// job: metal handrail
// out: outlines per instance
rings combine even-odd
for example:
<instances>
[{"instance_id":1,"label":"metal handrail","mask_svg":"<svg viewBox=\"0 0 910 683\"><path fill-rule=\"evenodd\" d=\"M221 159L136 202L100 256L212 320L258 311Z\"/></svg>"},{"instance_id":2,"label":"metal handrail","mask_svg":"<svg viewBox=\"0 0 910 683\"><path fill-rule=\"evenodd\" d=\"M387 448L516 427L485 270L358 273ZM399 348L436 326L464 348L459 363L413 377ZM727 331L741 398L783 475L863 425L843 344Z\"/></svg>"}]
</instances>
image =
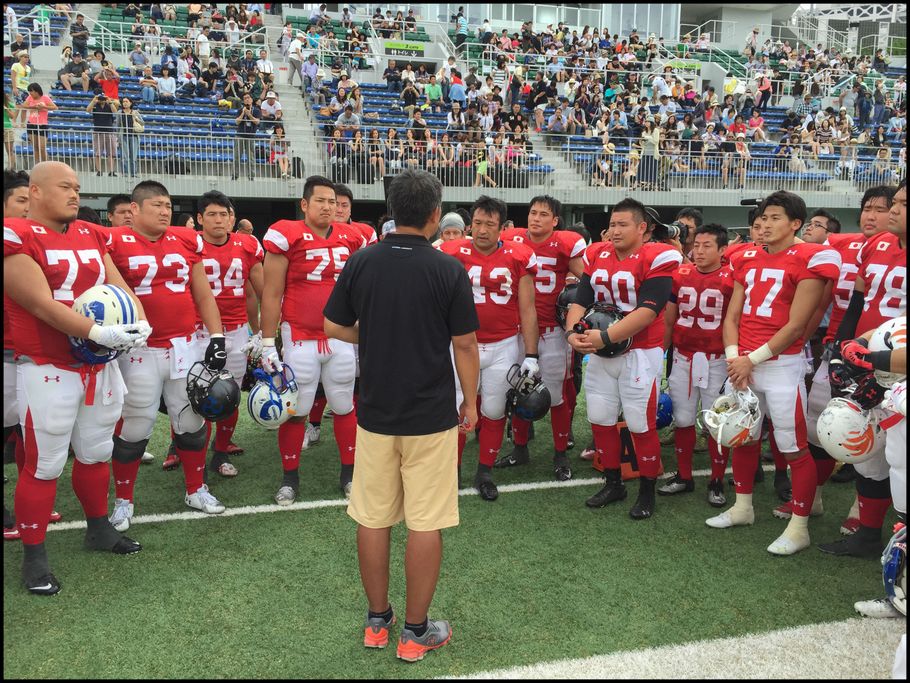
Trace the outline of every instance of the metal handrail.
<instances>
[{"instance_id":1,"label":"metal handrail","mask_svg":"<svg viewBox=\"0 0 910 683\"><path fill-rule=\"evenodd\" d=\"M17 29L16 33L20 34L27 39L28 45L28 51L31 52L33 48L32 34L37 33L48 38L48 44L50 44L50 38L49 27L46 34L42 31L35 32L34 27L34 20L38 17L39 9L36 8L21 16L17 17ZM27 28L24 32L20 22L27 19L31 19L31 28ZM54 14L63 14L70 21L69 13L64 10L54 10ZM10 26L9 32L10 43L15 37Z\"/></svg>"}]
</instances>

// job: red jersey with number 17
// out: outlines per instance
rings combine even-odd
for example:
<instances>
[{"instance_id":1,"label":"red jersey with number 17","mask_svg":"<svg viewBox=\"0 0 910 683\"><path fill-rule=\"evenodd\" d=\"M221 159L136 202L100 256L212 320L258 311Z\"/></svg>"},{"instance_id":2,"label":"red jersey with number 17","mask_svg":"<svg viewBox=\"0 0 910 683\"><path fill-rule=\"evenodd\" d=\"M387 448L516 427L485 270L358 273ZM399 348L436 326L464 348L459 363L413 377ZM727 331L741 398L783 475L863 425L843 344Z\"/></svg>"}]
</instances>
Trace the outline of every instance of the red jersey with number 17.
<instances>
[{"instance_id":1,"label":"red jersey with number 17","mask_svg":"<svg viewBox=\"0 0 910 683\"><path fill-rule=\"evenodd\" d=\"M249 278L253 267L264 260L264 251L256 238L251 235L240 233L230 233L225 243L218 245L203 240L203 265L219 310L224 329L229 330L247 323L246 296L245 285ZM197 314L197 325L202 323Z\"/></svg>"},{"instance_id":2,"label":"red jersey with number 17","mask_svg":"<svg viewBox=\"0 0 910 683\"><path fill-rule=\"evenodd\" d=\"M501 239L525 244L535 253L537 262L537 274L535 278L535 301L539 330L558 326L556 315L556 302L565 285L569 269L569 261L583 254L585 247L584 240L576 233L569 231L554 231L549 239L539 242L533 242L527 228L512 228L502 231Z\"/></svg>"},{"instance_id":3,"label":"red jersey with number 17","mask_svg":"<svg viewBox=\"0 0 910 683\"><path fill-rule=\"evenodd\" d=\"M465 267L472 285L475 306L480 324L477 334L478 343L494 343L517 335L520 328L520 314L518 304L518 284L521 277L529 275L533 278L536 273L536 257L533 251L521 243L504 241L498 249L488 256L477 250L472 240L458 239L441 244L439 250L456 258Z\"/></svg>"},{"instance_id":4,"label":"red jersey with number 17","mask_svg":"<svg viewBox=\"0 0 910 683\"><path fill-rule=\"evenodd\" d=\"M584 253L585 273L589 275L595 302L604 302L615 305L625 313L635 310L639 304L639 291L643 281L658 277L671 277L682 261L681 253L669 245L658 243L646 243L633 252L621 259L616 255L613 243L593 243ZM662 348L664 331L664 317L662 309L653 322L634 336L632 348Z\"/></svg>"},{"instance_id":5,"label":"red jersey with number 17","mask_svg":"<svg viewBox=\"0 0 910 683\"><path fill-rule=\"evenodd\" d=\"M692 264L683 264L673 273L673 282L670 300L678 306L678 318L673 328L672 341L675 349L691 354L698 352L709 354L723 354L722 324L733 288L732 272L728 266L722 266L708 273L702 273Z\"/></svg>"},{"instance_id":6,"label":"red jersey with number 17","mask_svg":"<svg viewBox=\"0 0 910 683\"><path fill-rule=\"evenodd\" d=\"M856 277L858 272L857 257L866 240L865 236L861 233L852 234L829 234L827 244L837 251L841 258L841 265L839 277L832 294L832 307L826 334L823 340L826 344L833 340L848 307L852 294Z\"/></svg>"},{"instance_id":7,"label":"red jersey with number 17","mask_svg":"<svg viewBox=\"0 0 910 683\"><path fill-rule=\"evenodd\" d=\"M907 265L906 245L902 245L896 235L887 232L878 234L867 241L858 255L858 274L865 282L865 298L864 307L857 326L856 335L860 335L896 317L906 315Z\"/></svg>"}]
</instances>

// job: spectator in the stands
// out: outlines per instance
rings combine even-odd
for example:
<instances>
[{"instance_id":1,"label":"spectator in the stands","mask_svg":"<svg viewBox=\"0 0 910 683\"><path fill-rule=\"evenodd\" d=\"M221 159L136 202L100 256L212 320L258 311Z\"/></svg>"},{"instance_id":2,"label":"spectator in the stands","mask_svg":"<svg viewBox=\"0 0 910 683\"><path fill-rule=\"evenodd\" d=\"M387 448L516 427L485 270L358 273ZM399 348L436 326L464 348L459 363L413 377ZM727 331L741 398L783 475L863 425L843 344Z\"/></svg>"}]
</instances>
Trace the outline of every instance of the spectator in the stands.
<instances>
[{"instance_id":1,"label":"spectator in the stands","mask_svg":"<svg viewBox=\"0 0 910 683\"><path fill-rule=\"evenodd\" d=\"M141 89L141 98L143 103L148 104L154 104L157 97L158 89L158 79L153 76L152 66L147 66L139 81L139 85Z\"/></svg>"},{"instance_id":2,"label":"spectator in the stands","mask_svg":"<svg viewBox=\"0 0 910 683\"><path fill-rule=\"evenodd\" d=\"M747 124L747 137L754 142L763 142L767 139L763 127L765 122L763 117L762 117L760 109L754 108Z\"/></svg>"},{"instance_id":3,"label":"spectator in the stands","mask_svg":"<svg viewBox=\"0 0 910 683\"><path fill-rule=\"evenodd\" d=\"M118 145L117 134L117 126L115 118L119 105L118 101L109 97L99 88L85 110L92 114L93 138L93 160L97 177L102 175L102 158L107 156L108 176L116 176L114 168Z\"/></svg>"},{"instance_id":4,"label":"spectator in the stands","mask_svg":"<svg viewBox=\"0 0 910 683\"><path fill-rule=\"evenodd\" d=\"M102 69L100 73L95 76L95 81L109 100L119 101L119 89L120 77L115 68L108 61L102 62Z\"/></svg>"},{"instance_id":5,"label":"spectator in the stands","mask_svg":"<svg viewBox=\"0 0 910 683\"><path fill-rule=\"evenodd\" d=\"M401 73L396 63L396 60L389 60L387 68L384 70L382 78L386 81L388 92L400 93L402 89L402 80Z\"/></svg>"},{"instance_id":6,"label":"spectator in the stands","mask_svg":"<svg viewBox=\"0 0 910 683\"><path fill-rule=\"evenodd\" d=\"M352 105L349 104L345 106L343 113L337 119L335 123L335 127L340 130L348 138L353 132L359 130L361 126L360 117L354 114Z\"/></svg>"},{"instance_id":7,"label":"spectator in the stands","mask_svg":"<svg viewBox=\"0 0 910 683\"><path fill-rule=\"evenodd\" d=\"M203 70L207 69L211 55L211 48L209 35L211 31L208 26L204 26L198 36L196 37L195 52L198 56Z\"/></svg>"},{"instance_id":8,"label":"spectator in the stands","mask_svg":"<svg viewBox=\"0 0 910 683\"><path fill-rule=\"evenodd\" d=\"M166 67L170 69L171 74L177 74L177 59L172 48L169 44L165 49L160 60L160 65L162 68Z\"/></svg>"},{"instance_id":9,"label":"spectator in the stands","mask_svg":"<svg viewBox=\"0 0 910 683\"><path fill-rule=\"evenodd\" d=\"M246 156L246 173L250 180L254 179L255 158L254 143L260 122L261 112L258 106L256 106L251 95L245 94L243 100L243 106L235 121L237 125L237 133L235 138L233 154L233 180L238 179L242 169L242 157Z\"/></svg>"},{"instance_id":10,"label":"spectator in the stands","mask_svg":"<svg viewBox=\"0 0 910 683\"><path fill-rule=\"evenodd\" d=\"M268 51L262 48L259 52L259 58L256 63L256 68L262 77L264 83L270 87L274 84L274 64L268 57Z\"/></svg>"},{"instance_id":11,"label":"spectator in the stands","mask_svg":"<svg viewBox=\"0 0 910 683\"><path fill-rule=\"evenodd\" d=\"M144 121L140 112L133 105L133 99L125 95L121 100L117 118L121 156L121 172L124 176L137 177L138 171L139 131L136 127L144 127Z\"/></svg>"},{"instance_id":12,"label":"spectator in the stands","mask_svg":"<svg viewBox=\"0 0 910 683\"><path fill-rule=\"evenodd\" d=\"M42 87L37 83L30 83L27 88L28 95L22 103L23 111L27 113L26 133L33 152L34 162L36 164L47 160L46 146L48 133L48 117L49 111L57 110L57 106L49 96L44 94Z\"/></svg>"},{"instance_id":13,"label":"spectator in the stands","mask_svg":"<svg viewBox=\"0 0 910 683\"><path fill-rule=\"evenodd\" d=\"M286 180L289 176L289 160L288 156L289 148L289 142L286 137L283 124L277 123L274 127L269 142L270 157L269 158L270 163L277 165L281 173L281 177Z\"/></svg>"},{"instance_id":14,"label":"spectator in the stands","mask_svg":"<svg viewBox=\"0 0 910 683\"><path fill-rule=\"evenodd\" d=\"M146 66L150 65L150 58L142 49L142 43L136 42L133 49L128 55L129 63L129 70L131 75L135 76L144 72Z\"/></svg>"},{"instance_id":15,"label":"spectator in the stands","mask_svg":"<svg viewBox=\"0 0 910 683\"><path fill-rule=\"evenodd\" d=\"M260 105L261 113L261 120L264 122L270 122L274 123L282 120L283 116L282 106L277 97L275 91L268 91L264 100Z\"/></svg>"},{"instance_id":16,"label":"spectator in the stands","mask_svg":"<svg viewBox=\"0 0 910 683\"><path fill-rule=\"evenodd\" d=\"M160 76L157 80L159 102L162 104L174 104L176 100L177 87L176 81L169 67L163 67L160 72Z\"/></svg>"},{"instance_id":17,"label":"spectator in the stands","mask_svg":"<svg viewBox=\"0 0 910 683\"><path fill-rule=\"evenodd\" d=\"M73 51L79 53L85 58L87 54L87 44L90 37L90 32L84 21L85 19L84 14L78 13L75 22L70 25L69 33L72 40Z\"/></svg>"},{"instance_id":18,"label":"spectator in the stands","mask_svg":"<svg viewBox=\"0 0 910 683\"><path fill-rule=\"evenodd\" d=\"M463 110L466 106L466 92L463 80L462 80L460 71L453 68L450 75L450 82L448 96L453 106L457 101L461 106Z\"/></svg>"},{"instance_id":19,"label":"spectator in the stands","mask_svg":"<svg viewBox=\"0 0 910 683\"><path fill-rule=\"evenodd\" d=\"M414 83L410 80L404 80L404 87L401 94L402 107L411 117L418 106L418 100L420 95Z\"/></svg>"},{"instance_id":20,"label":"spectator in the stands","mask_svg":"<svg viewBox=\"0 0 910 683\"><path fill-rule=\"evenodd\" d=\"M90 79L89 72L89 68L81 53L75 51L71 62L64 67L59 76L60 82L67 91L71 90L74 82L81 84L81 90L88 92Z\"/></svg>"}]
</instances>

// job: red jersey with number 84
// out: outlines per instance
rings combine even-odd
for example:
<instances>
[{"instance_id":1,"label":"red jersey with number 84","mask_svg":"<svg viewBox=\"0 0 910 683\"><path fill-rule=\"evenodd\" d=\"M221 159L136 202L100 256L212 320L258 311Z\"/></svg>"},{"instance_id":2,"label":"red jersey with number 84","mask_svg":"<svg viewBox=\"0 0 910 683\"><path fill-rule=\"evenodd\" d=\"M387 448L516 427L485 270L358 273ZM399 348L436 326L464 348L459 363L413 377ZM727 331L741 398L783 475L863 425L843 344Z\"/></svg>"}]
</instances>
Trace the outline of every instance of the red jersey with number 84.
<instances>
[{"instance_id":1,"label":"red jersey with number 84","mask_svg":"<svg viewBox=\"0 0 910 683\"><path fill-rule=\"evenodd\" d=\"M203 240L203 266L217 304L225 330L233 329L248 322L245 285L249 279L252 268L264 259L264 252L256 237L242 233L231 233L224 244L216 245ZM197 325L201 323L197 315Z\"/></svg>"}]
</instances>

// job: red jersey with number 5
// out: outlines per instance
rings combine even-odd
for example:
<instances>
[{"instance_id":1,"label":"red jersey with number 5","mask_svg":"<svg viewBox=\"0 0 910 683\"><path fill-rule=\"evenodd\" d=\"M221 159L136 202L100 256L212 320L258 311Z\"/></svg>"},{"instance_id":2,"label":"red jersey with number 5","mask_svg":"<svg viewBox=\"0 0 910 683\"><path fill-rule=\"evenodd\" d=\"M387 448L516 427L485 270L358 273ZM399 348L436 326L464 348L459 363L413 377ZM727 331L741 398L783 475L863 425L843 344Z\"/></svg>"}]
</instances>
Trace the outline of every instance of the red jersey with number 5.
<instances>
[{"instance_id":1,"label":"red jersey with number 5","mask_svg":"<svg viewBox=\"0 0 910 683\"><path fill-rule=\"evenodd\" d=\"M535 278L535 301L539 330L558 326L556 318L556 302L565 285L569 269L569 261L583 254L585 247L584 240L576 233L569 231L554 231L549 239L539 242L532 242L527 228L513 228L502 231L501 239L525 244L536 254L537 274Z\"/></svg>"},{"instance_id":2,"label":"red jersey with number 5","mask_svg":"<svg viewBox=\"0 0 910 683\"><path fill-rule=\"evenodd\" d=\"M153 329L147 344L152 347L169 348L173 338L188 337L194 333L197 313L190 285L192 267L202 260L203 241L200 233L188 228L171 226L155 241L150 240L128 226L110 228L108 246L112 259L127 283L141 301L149 323Z\"/></svg>"},{"instance_id":3,"label":"red jersey with number 5","mask_svg":"<svg viewBox=\"0 0 910 683\"><path fill-rule=\"evenodd\" d=\"M790 309L798 284L804 280L815 279L837 281L840 270L840 258L836 251L822 245L806 243L798 243L772 255L759 246L744 251L732 263L734 279L745 288L745 296L739 328L739 348L742 355L757 349L770 340L790 320ZM794 354L801 351L804 341L801 336L780 354Z\"/></svg>"},{"instance_id":4,"label":"red jersey with number 5","mask_svg":"<svg viewBox=\"0 0 910 683\"><path fill-rule=\"evenodd\" d=\"M860 335L896 317L906 315L907 265L906 247L901 245L898 237L891 233L880 233L867 241L858 255L858 274L865 282L865 298L864 307L857 326L856 335Z\"/></svg>"},{"instance_id":5,"label":"red jersey with number 5","mask_svg":"<svg viewBox=\"0 0 910 683\"><path fill-rule=\"evenodd\" d=\"M718 354L723 353L722 324L733 288L732 272L728 266L723 266L704 274L691 264L684 264L677 269L673 276L672 292L670 300L678 306L678 318L673 328L672 341L675 348L690 354L697 352L709 354Z\"/></svg>"},{"instance_id":6,"label":"red jersey with number 5","mask_svg":"<svg viewBox=\"0 0 910 683\"><path fill-rule=\"evenodd\" d=\"M248 322L245 285L249 278L253 267L264 259L264 251L256 238L251 235L240 233L231 233L224 244L216 245L203 240L203 265L217 304L225 330L233 329ZM197 314L197 325L201 323Z\"/></svg>"},{"instance_id":7,"label":"red jersey with number 5","mask_svg":"<svg viewBox=\"0 0 910 683\"><path fill-rule=\"evenodd\" d=\"M281 312L281 319L289 323L293 340L325 340L323 311L339 274L350 255L364 244L363 232L346 224L334 224L326 237L320 237L302 221L281 220L272 225L264 236L263 245L266 251L275 254L284 256L289 260Z\"/></svg>"},{"instance_id":8,"label":"red jersey with number 5","mask_svg":"<svg viewBox=\"0 0 910 683\"><path fill-rule=\"evenodd\" d=\"M839 277L832 294L832 308L826 334L823 341L827 343L834 339L839 326L849 305L858 271L857 260L858 254L867 240L862 233L856 234L829 234L827 244L837 251L841 258L841 265Z\"/></svg>"},{"instance_id":9,"label":"red jersey with number 5","mask_svg":"<svg viewBox=\"0 0 910 683\"><path fill-rule=\"evenodd\" d=\"M472 241L467 239L457 239L442 244L439 249L460 261L467 271L471 284L480 327L476 334L479 343L494 343L516 335L520 328L520 314L518 304L518 284L521 277L529 275L533 278L536 273L536 257L533 251L521 243L504 241L498 249L488 256L479 252Z\"/></svg>"},{"instance_id":10,"label":"red jersey with number 5","mask_svg":"<svg viewBox=\"0 0 910 683\"><path fill-rule=\"evenodd\" d=\"M658 277L671 277L682 261L682 255L675 249L662 243L646 243L623 259L617 257L613 243L593 243L584 253L585 273L589 275L595 302L604 302L615 305L627 314L639 306L639 290L644 281ZM634 336L632 348L659 348L663 346L664 317L661 309L654 322Z\"/></svg>"},{"instance_id":11,"label":"red jersey with number 5","mask_svg":"<svg viewBox=\"0 0 910 683\"><path fill-rule=\"evenodd\" d=\"M4 218L4 257L24 254L36 262L43 272L55 300L71 307L76 298L88 289L106 282L106 273L103 258L107 251L105 230L100 226L78 220L69 223L65 233L60 233L27 218ZM17 356L29 356L35 363L71 366L78 364L72 353L67 335L42 321L10 298L4 297L10 324L11 346Z\"/></svg>"}]
</instances>

